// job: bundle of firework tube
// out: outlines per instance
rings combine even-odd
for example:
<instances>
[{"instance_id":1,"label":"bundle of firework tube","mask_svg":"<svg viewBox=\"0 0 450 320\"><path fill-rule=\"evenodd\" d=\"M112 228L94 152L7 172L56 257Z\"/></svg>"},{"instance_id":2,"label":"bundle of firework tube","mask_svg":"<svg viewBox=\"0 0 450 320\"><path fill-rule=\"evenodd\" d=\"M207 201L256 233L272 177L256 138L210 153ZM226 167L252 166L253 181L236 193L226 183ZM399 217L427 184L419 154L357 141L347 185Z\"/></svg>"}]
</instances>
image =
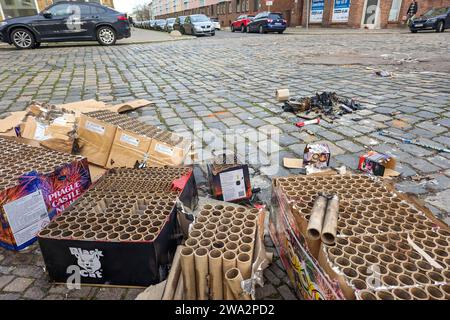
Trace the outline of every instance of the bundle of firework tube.
<instances>
[{"instance_id":1,"label":"bundle of firework tube","mask_svg":"<svg viewBox=\"0 0 450 320\"><path fill-rule=\"evenodd\" d=\"M53 217L74 201L88 188L91 183L87 161L81 157L74 156L41 148L34 147L6 138L0 138L0 245L12 250L21 250L36 240L36 233Z\"/></svg>"},{"instance_id":2,"label":"bundle of firework tube","mask_svg":"<svg viewBox=\"0 0 450 320\"><path fill-rule=\"evenodd\" d=\"M231 300L250 300L251 296L242 289L242 281L251 278L253 258L255 250L255 243L259 210L246 208L241 206L215 205L207 204L202 207L200 212L191 227L189 237L181 251L181 265L183 284L183 298L187 300L205 300L209 299L216 300L226 299Z\"/></svg>"},{"instance_id":3,"label":"bundle of firework tube","mask_svg":"<svg viewBox=\"0 0 450 320\"><path fill-rule=\"evenodd\" d=\"M191 168L155 168L133 169L112 169L75 203L38 234L39 241L50 277L57 282L64 281L63 269L73 264L75 259L95 251L102 252L97 265L102 264L103 275L94 277L88 272L99 270L87 270L87 274L92 277L83 280L87 283L106 283L118 285L132 285L145 286L159 282L159 266L169 264L176 246L173 236L176 225L176 199L184 200L192 194L186 195L187 189L196 189ZM189 207L189 200L185 203Z\"/></svg>"},{"instance_id":4,"label":"bundle of firework tube","mask_svg":"<svg viewBox=\"0 0 450 320\"><path fill-rule=\"evenodd\" d=\"M296 176L274 179L274 195L280 210L290 221L291 232L299 241L308 253L313 272L316 278L312 285L322 298L330 297L329 293L333 292L333 298L360 299L449 299L450 232L447 227L428 214L418 209L407 200L388 188L376 178L362 175L345 175L343 176ZM326 220L323 215L326 201L321 194L334 194L338 201L338 217L334 228L325 230ZM304 297L308 294L298 293ZM317 218L321 211L322 216Z\"/></svg>"}]
</instances>

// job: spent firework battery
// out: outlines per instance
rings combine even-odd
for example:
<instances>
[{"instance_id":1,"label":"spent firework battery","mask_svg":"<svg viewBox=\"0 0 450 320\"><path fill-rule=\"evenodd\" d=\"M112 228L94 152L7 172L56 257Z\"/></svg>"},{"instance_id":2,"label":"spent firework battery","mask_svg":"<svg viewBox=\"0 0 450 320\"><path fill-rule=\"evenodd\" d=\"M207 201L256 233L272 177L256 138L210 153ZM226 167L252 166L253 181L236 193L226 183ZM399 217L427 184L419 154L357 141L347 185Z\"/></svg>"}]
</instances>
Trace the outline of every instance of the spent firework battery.
<instances>
[{"instance_id":1,"label":"spent firework battery","mask_svg":"<svg viewBox=\"0 0 450 320\"><path fill-rule=\"evenodd\" d=\"M218 200L234 202L246 199L250 199L252 195L248 165L240 163L235 154L227 155L223 154L215 157L212 162L207 164L209 185L213 196Z\"/></svg>"},{"instance_id":2,"label":"spent firework battery","mask_svg":"<svg viewBox=\"0 0 450 320\"><path fill-rule=\"evenodd\" d=\"M36 241L36 233L56 215L60 213L74 201L90 186L91 182L88 164L84 158L41 148L33 147L16 141L16 139L0 138L0 144L2 151L0 157L0 245L12 250L21 250Z\"/></svg>"},{"instance_id":3,"label":"spent firework battery","mask_svg":"<svg viewBox=\"0 0 450 320\"><path fill-rule=\"evenodd\" d=\"M83 113L80 118L80 123L78 129L78 133L81 151L90 161L98 165L109 168L118 167L133 167L137 160L139 162L144 159L148 159L148 166L161 166L166 165L177 166L181 165L186 157L191 146L191 142L187 139L168 131L159 128L155 126L146 124L128 116L105 110Z\"/></svg>"},{"instance_id":4,"label":"spent firework battery","mask_svg":"<svg viewBox=\"0 0 450 320\"><path fill-rule=\"evenodd\" d=\"M66 272L68 267L74 265L80 269L81 283L139 286L146 286L163 281L160 271L168 265L177 245L176 230L176 202L178 198L187 207L193 208L198 198L191 168L156 168L128 169L124 168L111 170L77 201L38 234L39 242L50 278L56 282L65 282L71 274Z\"/></svg>"}]
</instances>

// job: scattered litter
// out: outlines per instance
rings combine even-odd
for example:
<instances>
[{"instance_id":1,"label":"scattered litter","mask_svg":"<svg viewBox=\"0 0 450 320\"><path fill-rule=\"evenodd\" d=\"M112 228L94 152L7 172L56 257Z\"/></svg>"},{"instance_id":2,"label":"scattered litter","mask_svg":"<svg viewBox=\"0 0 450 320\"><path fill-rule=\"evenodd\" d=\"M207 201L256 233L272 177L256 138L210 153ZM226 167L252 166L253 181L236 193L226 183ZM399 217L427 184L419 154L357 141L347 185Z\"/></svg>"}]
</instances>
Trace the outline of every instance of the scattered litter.
<instances>
[{"instance_id":1,"label":"scattered litter","mask_svg":"<svg viewBox=\"0 0 450 320\"><path fill-rule=\"evenodd\" d=\"M293 113L300 117L307 119L314 119L319 117L324 120L331 122L343 114L350 113L354 111L362 109L361 104L354 99L349 99L339 96L334 92L321 92L323 93L318 93L314 96L308 97L292 98L285 102L283 106L283 111Z\"/></svg>"},{"instance_id":2,"label":"scattered litter","mask_svg":"<svg viewBox=\"0 0 450 320\"><path fill-rule=\"evenodd\" d=\"M390 77L393 75L389 72L384 70L379 70L375 71L375 74L382 77Z\"/></svg>"},{"instance_id":3,"label":"scattered litter","mask_svg":"<svg viewBox=\"0 0 450 320\"><path fill-rule=\"evenodd\" d=\"M290 89L280 89L276 90L276 97L277 101L281 101L280 102L289 100L290 95L289 90Z\"/></svg>"},{"instance_id":4,"label":"scattered litter","mask_svg":"<svg viewBox=\"0 0 450 320\"><path fill-rule=\"evenodd\" d=\"M303 164L306 165L312 164L316 168L321 169L329 166L330 158L330 150L328 144L307 144L304 150Z\"/></svg>"},{"instance_id":5,"label":"scattered litter","mask_svg":"<svg viewBox=\"0 0 450 320\"><path fill-rule=\"evenodd\" d=\"M411 144L435 150L439 152L443 152L450 153L450 149L438 147L423 143L420 142L415 139L408 139L401 137L400 138L397 134L384 130L380 130L379 133L380 135L395 139L407 144Z\"/></svg>"},{"instance_id":6,"label":"scattered litter","mask_svg":"<svg viewBox=\"0 0 450 320\"><path fill-rule=\"evenodd\" d=\"M343 166L336 168L336 171L339 173L337 174L344 175L348 172L347 171L346 166L343 165Z\"/></svg>"},{"instance_id":7,"label":"scattered litter","mask_svg":"<svg viewBox=\"0 0 450 320\"><path fill-rule=\"evenodd\" d=\"M283 162L284 167L291 169L296 169L303 168L303 161L302 159L290 158L285 158L284 157Z\"/></svg>"},{"instance_id":8,"label":"scattered litter","mask_svg":"<svg viewBox=\"0 0 450 320\"><path fill-rule=\"evenodd\" d=\"M313 120L301 121L296 123L295 125L298 127L303 127L307 125L314 124L319 124L320 122L320 118L317 118Z\"/></svg>"},{"instance_id":9,"label":"scattered litter","mask_svg":"<svg viewBox=\"0 0 450 320\"><path fill-rule=\"evenodd\" d=\"M382 176L387 177L398 176L401 174L394 170L396 166L396 162L395 158L390 155L386 154L379 153L374 151L369 151L369 152L359 157L358 170L377 176Z\"/></svg>"}]
</instances>

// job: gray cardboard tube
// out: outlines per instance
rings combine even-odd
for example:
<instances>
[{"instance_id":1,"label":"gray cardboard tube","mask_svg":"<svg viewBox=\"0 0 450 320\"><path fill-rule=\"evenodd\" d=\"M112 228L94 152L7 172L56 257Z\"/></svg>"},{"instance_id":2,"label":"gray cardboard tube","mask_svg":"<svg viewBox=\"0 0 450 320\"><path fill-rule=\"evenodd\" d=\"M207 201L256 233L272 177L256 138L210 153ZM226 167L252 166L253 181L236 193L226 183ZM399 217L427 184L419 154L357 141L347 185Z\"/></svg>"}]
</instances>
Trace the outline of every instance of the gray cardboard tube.
<instances>
[{"instance_id":1,"label":"gray cardboard tube","mask_svg":"<svg viewBox=\"0 0 450 320\"><path fill-rule=\"evenodd\" d=\"M323 226L321 233L321 238L322 242L328 245L333 245L335 242L337 230L337 226L339 210L339 198L337 195L333 195L333 196L328 202L324 219Z\"/></svg>"},{"instance_id":2,"label":"gray cardboard tube","mask_svg":"<svg viewBox=\"0 0 450 320\"><path fill-rule=\"evenodd\" d=\"M316 199L314 203L313 207L311 211L311 216L307 228L307 235L310 239L315 240L320 240L321 235L327 202L327 199L323 196L319 195Z\"/></svg>"}]
</instances>

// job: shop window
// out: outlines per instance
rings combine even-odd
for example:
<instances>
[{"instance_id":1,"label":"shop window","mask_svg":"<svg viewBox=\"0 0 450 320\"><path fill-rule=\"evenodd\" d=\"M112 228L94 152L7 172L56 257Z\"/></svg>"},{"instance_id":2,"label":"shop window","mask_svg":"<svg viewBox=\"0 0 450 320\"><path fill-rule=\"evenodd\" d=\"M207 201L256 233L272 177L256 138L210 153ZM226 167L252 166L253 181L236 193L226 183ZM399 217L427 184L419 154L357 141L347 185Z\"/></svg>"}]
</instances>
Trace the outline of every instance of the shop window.
<instances>
[{"instance_id":1,"label":"shop window","mask_svg":"<svg viewBox=\"0 0 450 320\"><path fill-rule=\"evenodd\" d=\"M399 18L400 9L402 4L402 0L393 0L389 14L389 22L397 22Z\"/></svg>"}]
</instances>

